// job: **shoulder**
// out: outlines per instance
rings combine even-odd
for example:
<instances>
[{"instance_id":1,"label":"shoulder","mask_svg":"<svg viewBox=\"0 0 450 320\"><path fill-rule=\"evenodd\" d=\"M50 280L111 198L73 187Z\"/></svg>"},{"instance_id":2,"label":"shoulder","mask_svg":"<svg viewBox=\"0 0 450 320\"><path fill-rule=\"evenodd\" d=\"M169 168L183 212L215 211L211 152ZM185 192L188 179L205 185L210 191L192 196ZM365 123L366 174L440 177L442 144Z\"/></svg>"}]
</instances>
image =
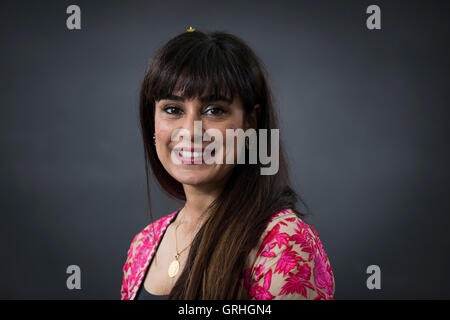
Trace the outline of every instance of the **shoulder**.
<instances>
[{"instance_id":1,"label":"shoulder","mask_svg":"<svg viewBox=\"0 0 450 320\"><path fill-rule=\"evenodd\" d=\"M277 212L271 217L258 245L254 252L251 267L246 270L244 286L248 289L250 296L255 299L332 299L334 294L334 277L329 260L323 246L315 229L304 221L291 209L286 209Z\"/></svg>"},{"instance_id":2,"label":"shoulder","mask_svg":"<svg viewBox=\"0 0 450 320\"><path fill-rule=\"evenodd\" d=\"M134 236L129 247L126 260L123 269L123 276L121 294L122 299L128 299L132 296L131 289L141 273L149 255L154 247L159 243L163 233L167 226L176 214L178 210L157 220L147 226Z\"/></svg>"},{"instance_id":3,"label":"shoulder","mask_svg":"<svg viewBox=\"0 0 450 320\"><path fill-rule=\"evenodd\" d=\"M165 216L159 219L148 225L135 235L132 240L128 252L128 257L133 256L135 252L139 251L140 249L145 248L158 243L162 234L165 229L177 212L178 210Z\"/></svg>"}]
</instances>

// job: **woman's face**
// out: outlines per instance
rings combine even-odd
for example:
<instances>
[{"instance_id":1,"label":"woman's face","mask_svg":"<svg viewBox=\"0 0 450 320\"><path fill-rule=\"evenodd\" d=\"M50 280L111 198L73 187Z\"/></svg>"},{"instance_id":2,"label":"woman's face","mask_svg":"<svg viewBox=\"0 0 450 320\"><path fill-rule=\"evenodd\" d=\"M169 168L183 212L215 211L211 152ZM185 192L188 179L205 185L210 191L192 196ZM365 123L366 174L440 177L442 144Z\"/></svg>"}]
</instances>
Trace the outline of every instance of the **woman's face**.
<instances>
[{"instance_id":1,"label":"woman's face","mask_svg":"<svg viewBox=\"0 0 450 320\"><path fill-rule=\"evenodd\" d=\"M226 164L226 129L245 129L244 110L241 100L237 98L232 101L227 101L221 97L205 97L186 100L175 94L155 102L155 136L157 154L163 166L171 176L182 184L193 185L209 185L213 186L222 182L229 174L236 163L237 153L236 139L234 149L235 161L231 164ZM207 164L203 161L199 163L192 163L186 160L189 154L181 152L181 163L175 163L170 156L174 147L187 146L194 147L206 148L212 141L202 141L200 145L194 145L194 121L201 121L202 129L200 133L196 131L197 136L202 136L207 129L215 129L221 132L223 139L223 159L222 163L217 163ZM190 140L185 140L180 136L174 135L174 141L171 141L172 134L180 129L185 129L190 135ZM180 155L177 151L175 154Z\"/></svg>"}]
</instances>

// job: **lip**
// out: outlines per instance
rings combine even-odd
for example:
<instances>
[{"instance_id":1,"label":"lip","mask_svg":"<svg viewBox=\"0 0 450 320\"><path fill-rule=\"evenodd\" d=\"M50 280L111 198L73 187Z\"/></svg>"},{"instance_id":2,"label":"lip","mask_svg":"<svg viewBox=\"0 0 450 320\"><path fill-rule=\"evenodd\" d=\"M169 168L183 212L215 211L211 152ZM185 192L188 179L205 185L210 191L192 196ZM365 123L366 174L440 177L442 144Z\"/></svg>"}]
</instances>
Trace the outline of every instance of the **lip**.
<instances>
[{"instance_id":1,"label":"lip","mask_svg":"<svg viewBox=\"0 0 450 320\"><path fill-rule=\"evenodd\" d=\"M203 154L204 149L200 148L193 148L181 147L177 147L179 148L174 148L173 151L175 152L175 156L179 159L182 164L193 165L207 164L203 161L205 156L201 155L203 156L199 158L193 158L195 157L189 158L183 157L180 153L180 151L182 151L201 152Z\"/></svg>"},{"instance_id":2,"label":"lip","mask_svg":"<svg viewBox=\"0 0 450 320\"><path fill-rule=\"evenodd\" d=\"M183 151L198 152L202 152L203 154L204 148L185 147L178 147L174 149L176 152Z\"/></svg>"},{"instance_id":3,"label":"lip","mask_svg":"<svg viewBox=\"0 0 450 320\"><path fill-rule=\"evenodd\" d=\"M180 153L180 151L202 152L202 149L196 148L175 148L174 151L176 156L182 164L191 165L196 165L203 164L203 156L200 158L195 158L193 157L189 158L183 157Z\"/></svg>"}]
</instances>

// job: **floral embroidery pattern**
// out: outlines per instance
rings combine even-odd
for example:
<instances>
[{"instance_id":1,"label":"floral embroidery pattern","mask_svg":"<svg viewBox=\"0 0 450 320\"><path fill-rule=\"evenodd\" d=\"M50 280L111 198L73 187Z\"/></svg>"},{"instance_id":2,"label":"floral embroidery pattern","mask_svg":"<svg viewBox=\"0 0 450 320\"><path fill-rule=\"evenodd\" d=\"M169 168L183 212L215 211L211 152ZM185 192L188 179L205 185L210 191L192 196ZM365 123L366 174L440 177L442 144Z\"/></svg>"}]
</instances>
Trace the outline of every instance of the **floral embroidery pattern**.
<instances>
[{"instance_id":1,"label":"floral embroidery pattern","mask_svg":"<svg viewBox=\"0 0 450 320\"><path fill-rule=\"evenodd\" d=\"M274 215L271 219L267 231L256 254L255 267L251 267L245 270L245 277L243 285L249 293L251 299L333 299L334 291L334 277L329 260L324 250L321 242L315 229L298 218L290 208ZM264 285L260 286L263 280Z\"/></svg>"},{"instance_id":2,"label":"floral embroidery pattern","mask_svg":"<svg viewBox=\"0 0 450 320\"><path fill-rule=\"evenodd\" d=\"M335 288L334 277L330 263L315 229L304 222L296 216L292 209L286 209L275 213L271 218L258 248L253 251L249 258L249 268L245 269L242 285L250 299L264 300L279 299L333 299ZM121 291L121 299L134 299L143 279L146 270L159 242L167 227L176 215L177 211L156 221L135 236L131 244L123 270L124 274Z\"/></svg>"}]
</instances>

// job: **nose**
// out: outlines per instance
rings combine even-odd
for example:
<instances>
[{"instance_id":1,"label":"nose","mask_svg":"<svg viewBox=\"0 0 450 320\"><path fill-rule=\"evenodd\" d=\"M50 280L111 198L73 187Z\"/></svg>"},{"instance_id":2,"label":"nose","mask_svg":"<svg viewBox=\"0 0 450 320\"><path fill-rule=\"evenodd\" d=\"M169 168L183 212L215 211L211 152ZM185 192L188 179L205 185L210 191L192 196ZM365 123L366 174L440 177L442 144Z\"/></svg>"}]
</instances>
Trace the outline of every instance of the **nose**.
<instances>
[{"instance_id":1,"label":"nose","mask_svg":"<svg viewBox=\"0 0 450 320\"><path fill-rule=\"evenodd\" d=\"M185 116L183 118L182 128L188 131L190 135L191 141L193 143L196 135L200 142L203 136L204 131L202 119L200 112L197 110L199 109L195 103L191 103L190 105L187 105Z\"/></svg>"}]
</instances>

